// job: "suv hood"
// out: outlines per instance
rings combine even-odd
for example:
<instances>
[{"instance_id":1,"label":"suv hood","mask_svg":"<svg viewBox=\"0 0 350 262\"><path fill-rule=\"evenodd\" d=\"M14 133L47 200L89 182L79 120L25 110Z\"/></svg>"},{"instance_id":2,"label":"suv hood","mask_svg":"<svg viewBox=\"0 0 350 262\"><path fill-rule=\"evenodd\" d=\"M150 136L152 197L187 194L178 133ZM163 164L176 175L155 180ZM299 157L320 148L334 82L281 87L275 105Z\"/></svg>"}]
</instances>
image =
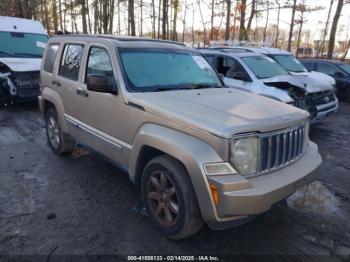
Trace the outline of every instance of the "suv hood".
<instances>
[{"instance_id":1,"label":"suv hood","mask_svg":"<svg viewBox=\"0 0 350 262\"><path fill-rule=\"evenodd\" d=\"M280 75L282 76L278 76L270 78L263 79L264 83L268 84L273 86L275 84L279 85L285 83L287 83L293 86L295 86L304 90L308 93L312 93L330 90L334 89L333 88L333 87L327 83L315 80L307 75Z\"/></svg>"},{"instance_id":2,"label":"suv hood","mask_svg":"<svg viewBox=\"0 0 350 262\"><path fill-rule=\"evenodd\" d=\"M223 138L230 138L235 134L249 132L263 132L275 130L288 127L297 124L309 117L307 112L280 102L242 91L229 88L212 89L190 90L164 91L162 92L134 93L128 98L129 102L142 106L146 111L165 119L183 125L187 128L199 129Z\"/></svg>"},{"instance_id":3,"label":"suv hood","mask_svg":"<svg viewBox=\"0 0 350 262\"><path fill-rule=\"evenodd\" d=\"M0 62L4 64L9 67L12 71L20 72L27 71L38 71L40 70L42 58L0 58Z\"/></svg>"},{"instance_id":4,"label":"suv hood","mask_svg":"<svg viewBox=\"0 0 350 262\"><path fill-rule=\"evenodd\" d=\"M307 76L311 78L316 81L328 84L333 87L336 84L335 79L328 75L320 72L312 71L310 72L304 72L300 73L290 72L294 75L302 75Z\"/></svg>"}]
</instances>

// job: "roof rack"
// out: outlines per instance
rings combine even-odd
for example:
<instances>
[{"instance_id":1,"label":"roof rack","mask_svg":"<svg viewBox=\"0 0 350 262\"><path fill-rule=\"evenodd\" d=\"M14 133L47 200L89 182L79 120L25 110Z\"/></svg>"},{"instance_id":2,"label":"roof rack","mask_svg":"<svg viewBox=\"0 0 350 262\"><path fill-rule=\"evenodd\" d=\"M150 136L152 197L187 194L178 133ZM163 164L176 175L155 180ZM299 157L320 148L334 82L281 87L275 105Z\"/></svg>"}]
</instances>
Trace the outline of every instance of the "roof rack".
<instances>
[{"instance_id":1,"label":"roof rack","mask_svg":"<svg viewBox=\"0 0 350 262\"><path fill-rule=\"evenodd\" d=\"M101 34L87 35L89 34L60 34L58 35L54 35L51 37L63 37L61 36L68 37L81 37L92 38L90 37L98 38L102 38L114 40L119 41L145 41L162 43L175 44L175 45L186 46L184 43L182 43L174 41L159 39L148 38L144 37L128 36L117 36Z\"/></svg>"}]
</instances>

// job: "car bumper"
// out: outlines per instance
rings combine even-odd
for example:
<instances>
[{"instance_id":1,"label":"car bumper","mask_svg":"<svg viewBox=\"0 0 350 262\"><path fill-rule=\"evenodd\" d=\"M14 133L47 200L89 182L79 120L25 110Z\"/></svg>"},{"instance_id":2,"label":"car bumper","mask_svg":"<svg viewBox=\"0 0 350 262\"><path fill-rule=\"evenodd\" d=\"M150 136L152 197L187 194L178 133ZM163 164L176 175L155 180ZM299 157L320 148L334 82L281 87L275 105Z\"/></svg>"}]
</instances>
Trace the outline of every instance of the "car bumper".
<instances>
[{"instance_id":1,"label":"car bumper","mask_svg":"<svg viewBox=\"0 0 350 262\"><path fill-rule=\"evenodd\" d=\"M247 218L264 212L270 209L272 205L288 197L300 188L314 179L317 173L313 172L321 163L321 157L318 151L317 144L310 142L305 151L304 155L296 162L284 168L269 174L259 176L254 178L248 179L240 175L213 176L208 178L208 182L216 187L219 193L218 197L219 199L216 208L216 221L206 221L213 227L221 223L226 223L235 220L247 219Z\"/></svg>"},{"instance_id":2,"label":"car bumper","mask_svg":"<svg viewBox=\"0 0 350 262\"><path fill-rule=\"evenodd\" d=\"M315 117L310 121L311 123L312 124L316 123L320 121L329 115L334 113L337 112L338 108L338 100L335 101L324 105L317 106L317 113Z\"/></svg>"}]
</instances>

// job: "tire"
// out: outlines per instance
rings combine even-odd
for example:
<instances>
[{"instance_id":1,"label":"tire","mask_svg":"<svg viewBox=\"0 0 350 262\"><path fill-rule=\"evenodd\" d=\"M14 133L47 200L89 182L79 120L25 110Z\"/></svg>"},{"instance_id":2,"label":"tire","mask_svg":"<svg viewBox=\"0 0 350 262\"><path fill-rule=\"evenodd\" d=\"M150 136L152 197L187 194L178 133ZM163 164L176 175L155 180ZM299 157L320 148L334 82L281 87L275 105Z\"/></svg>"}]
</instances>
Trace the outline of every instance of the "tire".
<instances>
[{"instance_id":1,"label":"tire","mask_svg":"<svg viewBox=\"0 0 350 262\"><path fill-rule=\"evenodd\" d=\"M73 139L63 133L60 126L56 110L52 108L50 108L47 112L45 117L45 121L46 131L48 142L50 146L54 153L58 155L62 155L67 154L72 152L75 145L75 143Z\"/></svg>"},{"instance_id":2,"label":"tire","mask_svg":"<svg viewBox=\"0 0 350 262\"><path fill-rule=\"evenodd\" d=\"M193 235L199 231L202 227L203 223L198 205L196 196L193 189L191 181L184 167L178 160L166 155L161 155L150 160L144 169L141 183L142 197L147 213L153 222L163 235L170 239L177 240L183 239Z\"/></svg>"}]
</instances>

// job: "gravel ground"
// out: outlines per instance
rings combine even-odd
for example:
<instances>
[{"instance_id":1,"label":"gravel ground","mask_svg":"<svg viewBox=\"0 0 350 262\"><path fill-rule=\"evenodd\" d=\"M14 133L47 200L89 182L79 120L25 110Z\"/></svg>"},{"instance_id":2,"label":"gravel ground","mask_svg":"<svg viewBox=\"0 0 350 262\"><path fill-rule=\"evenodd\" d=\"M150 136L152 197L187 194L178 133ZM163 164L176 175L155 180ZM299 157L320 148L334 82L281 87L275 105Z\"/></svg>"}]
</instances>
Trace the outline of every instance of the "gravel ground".
<instances>
[{"instance_id":1,"label":"gravel ground","mask_svg":"<svg viewBox=\"0 0 350 262\"><path fill-rule=\"evenodd\" d=\"M192 238L177 242L162 237L147 217L133 211L133 207L139 200L140 195L128 179L127 175L97 154L78 147L70 156L58 157L52 153L47 143L43 122L36 106L25 105L12 107L0 108L0 255L43 255L49 258L53 255L121 255L204 254L220 255L225 254L243 255L248 254L271 255L328 255L327 260L341 261L349 259L350 245L350 103L342 103L339 112L312 128L311 139L318 143L324 162L318 169L318 181L303 191L290 203L290 207L284 203L278 205L268 212L251 222L240 227L222 231L213 231L206 227ZM319 257L312 257L315 261L319 261Z\"/></svg>"}]
</instances>

